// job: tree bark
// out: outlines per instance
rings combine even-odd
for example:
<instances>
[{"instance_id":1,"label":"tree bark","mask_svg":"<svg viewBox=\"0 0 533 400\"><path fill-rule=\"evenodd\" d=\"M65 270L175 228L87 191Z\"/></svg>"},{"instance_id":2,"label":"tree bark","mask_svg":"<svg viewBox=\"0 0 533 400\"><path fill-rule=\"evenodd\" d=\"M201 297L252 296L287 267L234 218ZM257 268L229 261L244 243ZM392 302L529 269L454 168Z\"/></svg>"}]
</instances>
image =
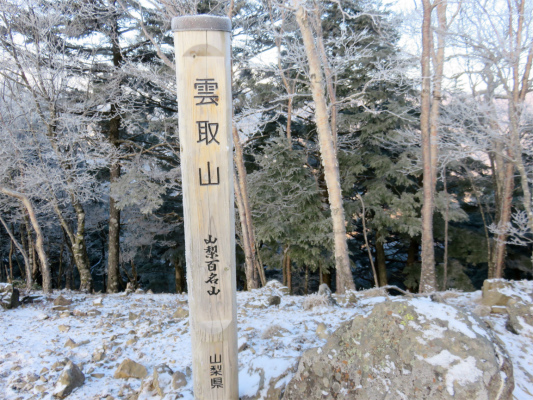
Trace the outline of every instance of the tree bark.
<instances>
[{"instance_id":1,"label":"tree bark","mask_svg":"<svg viewBox=\"0 0 533 400\"><path fill-rule=\"evenodd\" d=\"M512 163L508 162L505 167L503 184L501 197L500 218L498 224L499 232L497 235L495 246L495 250L493 253L494 259L493 263L494 267L493 277L489 275L489 278L502 278L503 274L505 259L505 254L507 235L505 231L506 226L510 223L511 215L511 209L514 185L514 167Z\"/></svg>"},{"instance_id":2,"label":"tree bark","mask_svg":"<svg viewBox=\"0 0 533 400\"><path fill-rule=\"evenodd\" d=\"M310 81L313 99L315 103L315 114L321 155L328 192L333 228L335 250L336 272L336 289L338 293L343 293L347 290L355 290L355 287L351 270L346 237L345 218L338 163L330 124L329 124L322 72L318 52L316 48L308 16L301 4L296 11L296 19L302 34L305 49L309 65Z\"/></svg>"},{"instance_id":3,"label":"tree bark","mask_svg":"<svg viewBox=\"0 0 533 400\"><path fill-rule=\"evenodd\" d=\"M108 278L107 293L118 293L120 284L119 282L120 276L119 270L120 254L120 210L117 206L116 201L110 192L109 205L109 219L108 228L109 232L108 253ZM123 61L119 40L118 16L115 14L111 23L110 37L113 65L115 69L119 69ZM116 104L111 104L110 113L111 117L109 125L109 142L118 149L119 146L121 117L118 108ZM113 160L110 170L110 185L114 183L120 178L121 170L119 160ZM115 8L115 1L110 1L110 5Z\"/></svg>"},{"instance_id":4,"label":"tree bark","mask_svg":"<svg viewBox=\"0 0 533 400\"><path fill-rule=\"evenodd\" d=\"M89 258L88 257L85 239L85 212L82 206L77 202L74 203L74 208L76 212L77 220L77 228L76 233L73 237L72 248L72 254L80 276L80 286L79 290L85 292L91 292L93 288L93 282L90 270Z\"/></svg>"},{"instance_id":5,"label":"tree bark","mask_svg":"<svg viewBox=\"0 0 533 400\"><path fill-rule=\"evenodd\" d=\"M22 247L17 241L4 219L0 215L0 222L4 227L10 238L12 242L19 251L23 257L26 267L26 291L30 291L32 287L31 269L28 257L26 253Z\"/></svg>"},{"instance_id":6,"label":"tree bark","mask_svg":"<svg viewBox=\"0 0 533 400\"><path fill-rule=\"evenodd\" d=\"M379 287L388 285L387 277L386 260L383 239L379 233L376 236L375 248L376 246L376 261L378 277Z\"/></svg>"},{"instance_id":7,"label":"tree bark","mask_svg":"<svg viewBox=\"0 0 533 400\"><path fill-rule=\"evenodd\" d=\"M259 274L260 282L262 286L266 285L266 276L262 265L259 263L257 255L257 245L255 237L255 233L253 227L252 217L246 178L247 174L244 162L244 157L243 150L237 128L233 125L232 132L235 150L234 161L236 166L237 172L235 177L239 187L239 191L241 198L242 207L238 207L240 219L245 222L246 230L248 238L248 250L242 249L249 252L248 256L250 265L246 268L252 273L255 268ZM252 286L248 286L248 290L260 287L258 282L254 281Z\"/></svg>"},{"instance_id":8,"label":"tree bark","mask_svg":"<svg viewBox=\"0 0 533 400\"><path fill-rule=\"evenodd\" d=\"M422 141L423 183L422 231L421 261L422 261L420 282L419 289L420 293L436 291L436 281L434 251L433 222L434 195L432 155L430 118L431 112L431 71L430 67L431 59L431 18L432 6L428 0L423 0L422 48L421 66L422 74L421 106L420 125Z\"/></svg>"},{"instance_id":9,"label":"tree bark","mask_svg":"<svg viewBox=\"0 0 533 400\"><path fill-rule=\"evenodd\" d=\"M21 201L25 208L31 221L32 225L36 235L36 240L35 244L41 265L43 284L42 286L45 293L52 293L52 286L51 273L46 254L44 250L43 237L33 206L27 196L23 194L7 188L7 187L0 186L0 192L18 199Z\"/></svg>"},{"instance_id":10,"label":"tree bark","mask_svg":"<svg viewBox=\"0 0 533 400\"><path fill-rule=\"evenodd\" d=\"M178 258L176 257L174 261L175 277L175 290L177 294L179 293L183 293L185 290L186 283L185 276L182 265Z\"/></svg>"},{"instance_id":11,"label":"tree bark","mask_svg":"<svg viewBox=\"0 0 533 400\"><path fill-rule=\"evenodd\" d=\"M8 278L9 283L12 283L13 281L13 259L12 261L13 253L13 242L11 239L10 243L9 256L8 254L9 260L9 275L7 276Z\"/></svg>"}]
</instances>

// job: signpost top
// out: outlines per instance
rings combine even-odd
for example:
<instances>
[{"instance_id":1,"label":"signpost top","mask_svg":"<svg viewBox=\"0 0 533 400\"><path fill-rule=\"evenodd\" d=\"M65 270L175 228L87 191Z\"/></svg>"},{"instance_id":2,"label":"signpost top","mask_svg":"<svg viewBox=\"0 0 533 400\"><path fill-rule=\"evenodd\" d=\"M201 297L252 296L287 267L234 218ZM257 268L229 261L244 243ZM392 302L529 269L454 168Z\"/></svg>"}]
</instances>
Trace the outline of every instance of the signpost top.
<instances>
[{"instance_id":1,"label":"signpost top","mask_svg":"<svg viewBox=\"0 0 533 400\"><path fill-rule=\"evenodd\" d=\"M220 31L231 32L231 20L226 17L222 17L200 14L202 15L196 15L176 17L172 18L172 29L174 32L181 31Z\"/></svg>"}]
</instances>

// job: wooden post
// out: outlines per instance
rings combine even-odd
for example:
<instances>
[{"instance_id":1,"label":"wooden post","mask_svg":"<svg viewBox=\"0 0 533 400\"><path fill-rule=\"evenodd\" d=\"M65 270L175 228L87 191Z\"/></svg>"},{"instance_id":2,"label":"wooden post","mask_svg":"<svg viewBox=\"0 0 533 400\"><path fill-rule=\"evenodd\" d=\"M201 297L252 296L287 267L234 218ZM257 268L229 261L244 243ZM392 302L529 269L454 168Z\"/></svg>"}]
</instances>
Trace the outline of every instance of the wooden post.
<instances>
[{"instance_id":1,"label":"wooden post","mask_svg":"<svg viewBox=\"0 0 533 400\"><path fill-rule=\"evenodd\" d=\"M179 135L180 139L186 249L186 261L192 343L194 399L238 400L238 379L236 306L235 238L233 169L231 73L230 39L231 23L228 18L203 15L172 18L172 28L174 32L179 116Z\"/></svg>"}]
</instances>

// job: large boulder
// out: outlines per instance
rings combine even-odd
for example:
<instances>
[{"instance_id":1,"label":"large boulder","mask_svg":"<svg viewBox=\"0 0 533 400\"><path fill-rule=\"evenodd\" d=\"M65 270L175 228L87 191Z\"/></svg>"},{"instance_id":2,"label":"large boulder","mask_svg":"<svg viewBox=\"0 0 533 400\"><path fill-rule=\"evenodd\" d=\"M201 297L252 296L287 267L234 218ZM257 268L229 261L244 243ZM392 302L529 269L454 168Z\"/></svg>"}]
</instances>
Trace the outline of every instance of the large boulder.
<instances>
[{"instance_id":1,"label":"large boulder","mask_svg":"<svg viewBox=\"0 0 533 400\"><path fill-rule=\"evenodd\" d=\"M76 364L72 363L72 361L68 361L61 373L54 389L53 395L59 398L63 398L67 396L75 389L83 385L85 380L85 376Z\"/></svg>"},{"instance_id":2,"label":"large boulder","mask_svg":"<svg viewBox=\"0 0 533 400\"><path fill-rule=\"evenodd\" d=\"M10 284L8 283L0 283L0 305L5 309L11 309L16 308L20 305L19 300L19 291Z\"/></svg>"},{"instance_id":3,"label":"large boulder","mask_svg":"<svg viewBox=\"0 0 533 400\"><path fill-rule=\"evenodd\" d=\"M300 360L297 372L287 386L283 399L383 399L387 398L404 399L430 399L434 400L455 399L510 399L514 386L512 365L502 346L477 317L452 306L423 299L398 299L377 304L368 314L357 316L351 321L344 323L331 336L325 346L307 350Z\"/></svg>"},{"instance_id":4,"label":"large boulder","mask_svg":"<svg viewBox=\"0 0 533 400\"><path fill-rule=\"evenodd\" d=\"M497 306L507 306L510 300L519 301L529 303L533 301L533 294L527 284L527 281L510 281L502 279L489 279L484 281L482 291L482 304L490 307Z\"/></svg>"}]
</instances>

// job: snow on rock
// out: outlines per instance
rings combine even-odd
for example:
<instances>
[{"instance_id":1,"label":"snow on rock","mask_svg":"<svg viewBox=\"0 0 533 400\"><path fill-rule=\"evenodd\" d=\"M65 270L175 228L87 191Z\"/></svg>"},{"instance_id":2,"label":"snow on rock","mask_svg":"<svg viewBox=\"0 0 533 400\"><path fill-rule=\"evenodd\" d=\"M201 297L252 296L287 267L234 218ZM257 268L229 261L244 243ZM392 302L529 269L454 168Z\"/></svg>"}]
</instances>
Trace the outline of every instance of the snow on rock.
<instances>
[{"instance_id":1,"label":"snow on rock","mask_svg":"<svg viewBox=\"0 0 533 400\"><path fill-rule=\"evenodd\" d=\"M16 309L0 311L0 399L5 400L52 399L59 377L70 359L85 376L85 382L68 396L69 400L89 400L137 398L141 400L166 400L177 397L193 400L190 333L187 315L187 295L165 294L91 295L66 291L55 291L55 297L60 295L72 301L69 314L54 309L53 299L44 297L40 303L24 304ZM265 288L237 293L239 341L239 394L242 399L279 399L287 393L287 385L295 376L302 353L312 348L330 361L339 356L328 350L327 343L334 335L319 337L316 330L335 331L342 325L366 315L365 323L371 321L373 309L389 299L385 291L379 290L352 292L347 296L333 295L338 304L334 306L319 305L310 309L302 307L306 297L288 295L288 289L277 282L270 282ZM400 331L420 329L418 338L426 343L417 342L412 357L429 368L442 368L441 378L442 392L449 396L448 388L456 390L486 379L477 377L477 370L484 371L474 354L459 353L452 348L443 348L421 352L446 337L446 330L464 339L463 343L475 340L471 336L485 340L501 342L512 359L515 381L514 400L531 400L533 392L533 340L527 336L529 327L526 316L516 315L522 329L518 335L509 331L508 314L485 313L482 319L497 337L487 333L479 319L449 306L431 303L428 298L414 301L420 314L413 308L411 320L406 319ZM441 294L447 303L472 310L480 304L482 294L478 293L445 292ZM134 360L146 368L147 374L144 379L114 379L113 374L125 359ZM400 365L391 356L373 364L371 375L399 373L414 378L415 374L404 365ZM449 358L448 368L430 364L445 349L456 359ZM533 290L533 282L526 282L514 287L519 296L528 296ZM369 346L362 338L354 338L348 345L352 352ZM173 372L170 388L167 373L159 379L157 368L163 363ZM400 389L385 381L390 386L392 398L407 399ZM330 380L330 386L323 389L325 399L338 387ZM269 296L280 296L280 305L269 305ZM377 360L368 347L362 354L367 359ZM386 348L385 337L377 336L372 339ZM64 347L69 338L78 346ZM58 326L68 326L69 330L60 331ZM419 361L414 355L428 356ZM263 334L269 330L277 334Z\"/></svg>"},{"instance_id":2,"label":"snow on rock","mask_svg":"<svg viewBox=\"0 0 533 400\"><path fill-rule=\"evenodd\" d=\"M330 337L324 347L307 350L301 358L296 375L288 384L284 399L382 399L393 390L408 399L426 398L435 399L510 399L514 388L511 362L502 348L483 324L469 313L449 305L433 302L429 299L394 299L375 305L369 315L359 316L341 325Z\"/></svg>"}]
</instances>

